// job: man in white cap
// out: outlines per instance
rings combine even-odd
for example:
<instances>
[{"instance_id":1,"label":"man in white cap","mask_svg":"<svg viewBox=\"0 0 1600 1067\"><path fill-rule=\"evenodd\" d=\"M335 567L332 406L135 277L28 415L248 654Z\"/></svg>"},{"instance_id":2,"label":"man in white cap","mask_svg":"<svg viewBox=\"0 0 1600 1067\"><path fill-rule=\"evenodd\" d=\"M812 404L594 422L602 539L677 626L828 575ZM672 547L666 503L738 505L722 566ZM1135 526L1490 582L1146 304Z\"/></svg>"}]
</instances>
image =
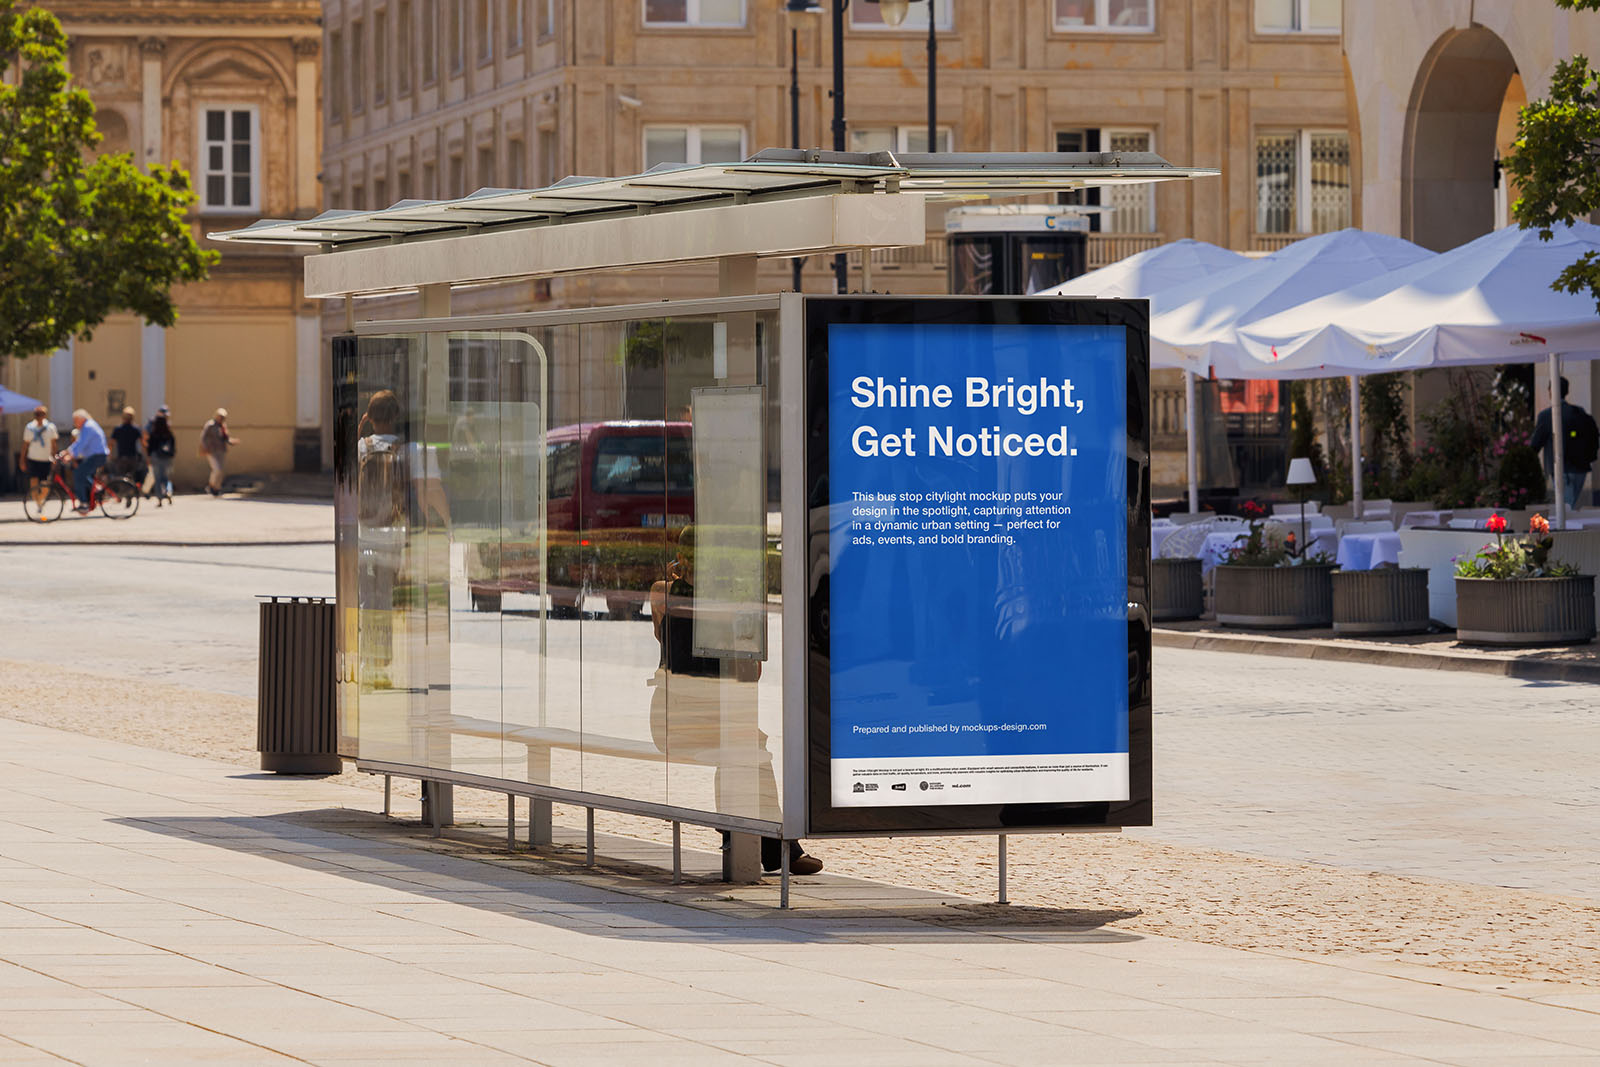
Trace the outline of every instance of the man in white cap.
<instances>
[{"instance_id":1,"label":"man in white cap","mask_svg":"<svg viewBox=\"0 0 1600 1067\"><path fill-rule=\"evenodd\" d=\"M206 423L202 432L200 444L200 454L209 461L211 469L206 490L213 496L220 496L222 492L226 454L231 446L239 443L239 439L230 435L226 425L228 414L225 408L218 407L213 418Z\"/></svg>"}]
</instances>

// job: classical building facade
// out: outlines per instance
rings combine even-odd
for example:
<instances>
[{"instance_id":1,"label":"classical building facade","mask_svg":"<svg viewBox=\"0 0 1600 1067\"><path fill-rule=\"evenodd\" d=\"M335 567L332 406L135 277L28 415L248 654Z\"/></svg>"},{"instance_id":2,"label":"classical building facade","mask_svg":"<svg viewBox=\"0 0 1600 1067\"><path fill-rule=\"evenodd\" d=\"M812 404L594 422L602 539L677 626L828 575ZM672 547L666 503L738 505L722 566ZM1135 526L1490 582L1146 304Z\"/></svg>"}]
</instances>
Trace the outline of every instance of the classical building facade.
<instances>
[{"instance_id":1,"label":"classical building facade","mask_svg":"<svg viewBox=\"0 0 1600 1067\"><path fill-rule=\"evenodd\" d=\"M238 227L263 216L306 217L320 210L319 159L320 10L315 0L58 0L50 5L71 37L70 67L76 85L90 92L104 141L99 152L131 152L139 164L178 162L189 174L200 199L191 217L196 234ZM320 354L318 309L302 297L300 256L295 252L227 246L207 282L184 287L178 295L179 321L171 330L148 326L131 315L118 315L56 354L12 362L8 385L47 401L57 424L70 425L70 412L79 406L111 425L125 405L136 407L141 423L163 402L171 406L180 441L177 475L192 485L204 481L205 462L195 455L200 428L217 407L226 407L241 444L230 459L231 471L266 472L322 468L321 431L328 385Z\"/></svg>"}]
</instances>

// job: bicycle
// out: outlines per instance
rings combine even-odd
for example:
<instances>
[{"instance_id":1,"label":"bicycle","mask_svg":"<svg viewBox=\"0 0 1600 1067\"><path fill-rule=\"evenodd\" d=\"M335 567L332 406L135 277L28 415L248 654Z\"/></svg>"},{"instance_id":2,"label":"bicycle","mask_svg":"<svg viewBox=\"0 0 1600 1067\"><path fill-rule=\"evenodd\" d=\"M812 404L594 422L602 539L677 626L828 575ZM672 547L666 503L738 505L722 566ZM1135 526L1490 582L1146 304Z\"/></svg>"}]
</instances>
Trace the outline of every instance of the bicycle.
<instances>
[{"instance_id":1,"label":"bicycle","mask_svg":"<svg viewBox=\"0 0 1600 1067\"><path fill-rule=\"evenodd\" d=\"M59 520L69 499L76 510L81 503L65 475L67 465L57 460L52 465L50 478L44 485L28 491L24 498L24 513L30 521L45 523ZM131 518L137 511L142 494L140 488L128 478L108 475L103 467L92 481L87 504L83 505L88 511L98 506L106 517L116 520Z\"/></svg>"}]
</instances>

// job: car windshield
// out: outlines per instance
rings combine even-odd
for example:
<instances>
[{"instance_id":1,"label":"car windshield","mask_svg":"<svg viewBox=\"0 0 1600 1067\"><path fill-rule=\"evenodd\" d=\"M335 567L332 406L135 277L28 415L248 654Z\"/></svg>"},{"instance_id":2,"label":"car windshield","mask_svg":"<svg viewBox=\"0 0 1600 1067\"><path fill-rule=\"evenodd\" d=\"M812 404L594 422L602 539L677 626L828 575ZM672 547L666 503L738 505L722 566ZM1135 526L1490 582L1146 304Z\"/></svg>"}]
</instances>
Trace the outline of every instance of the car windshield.
<instances>
[{"instance_id":1,"label":"car windshield","mask_svg":"<svg viewBox=\"0 0 1600 1067\"><path fill-rule=\"evenodd\" d=\"M688 439L680 437L608 435L600 439L597 448L591 487L596 494L687 493L693 490L693 472Z\"/></svg>"}]
</instances>

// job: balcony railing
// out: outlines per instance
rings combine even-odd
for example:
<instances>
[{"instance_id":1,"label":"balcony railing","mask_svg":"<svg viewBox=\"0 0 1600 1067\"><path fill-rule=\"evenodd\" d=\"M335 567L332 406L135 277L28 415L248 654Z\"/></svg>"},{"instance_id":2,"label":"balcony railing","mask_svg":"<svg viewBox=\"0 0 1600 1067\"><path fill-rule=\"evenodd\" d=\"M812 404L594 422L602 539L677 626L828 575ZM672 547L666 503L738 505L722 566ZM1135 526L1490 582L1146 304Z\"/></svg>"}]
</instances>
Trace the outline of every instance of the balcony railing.
<instances>
[{"instance_id":1,"label":"balcony railing","mask_svg":"<svg viewBox=\"0 0 1600 1067\"><path fill-rule=\"evenodd\" d=\"M1251 251L1269 253L1278 251L1311 235L1307 234L1257 234L1252 236L1251 243Z\"/></svg>"}]
</instances>

